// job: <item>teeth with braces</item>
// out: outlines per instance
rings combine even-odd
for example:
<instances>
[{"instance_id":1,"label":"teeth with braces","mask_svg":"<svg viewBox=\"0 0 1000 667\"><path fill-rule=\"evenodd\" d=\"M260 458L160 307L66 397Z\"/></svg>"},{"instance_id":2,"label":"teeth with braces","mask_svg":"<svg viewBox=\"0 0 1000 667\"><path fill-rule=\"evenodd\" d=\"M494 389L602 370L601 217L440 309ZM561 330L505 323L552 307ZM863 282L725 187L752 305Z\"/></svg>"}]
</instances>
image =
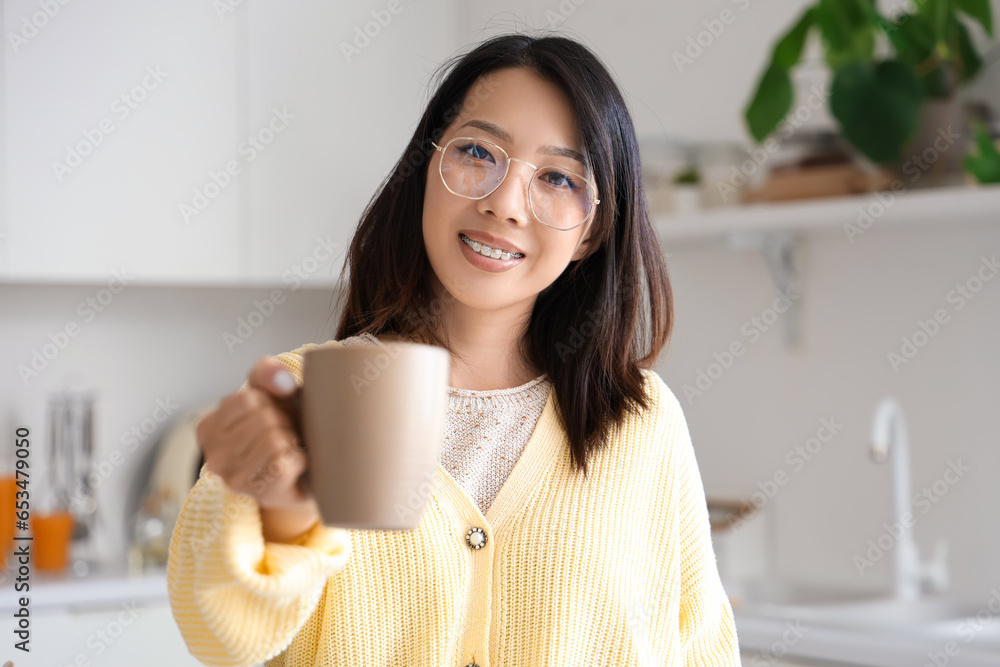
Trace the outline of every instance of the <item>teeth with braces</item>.
<instances>
[{"instance_id":1,"label":"teeth with braces","mask_svg":"<svg viewBox=\"0 0 1000 667\"><path fill-rule=\"evenodd\" d=\"M521 253L515 253L503 251L499 249L494 249L473 240L463 234L461 239L476 252L484 256L496 259L507 260L513 258L519 258L525 256Z\"/></svg>"}]
</instances>

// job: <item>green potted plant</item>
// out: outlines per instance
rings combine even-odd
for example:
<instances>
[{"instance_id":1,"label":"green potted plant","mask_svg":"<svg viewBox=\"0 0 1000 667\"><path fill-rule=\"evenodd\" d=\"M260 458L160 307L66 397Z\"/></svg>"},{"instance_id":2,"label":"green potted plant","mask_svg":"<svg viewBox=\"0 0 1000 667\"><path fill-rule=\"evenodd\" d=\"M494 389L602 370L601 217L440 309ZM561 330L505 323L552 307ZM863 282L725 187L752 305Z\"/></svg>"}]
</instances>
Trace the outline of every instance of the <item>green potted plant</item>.
<instances>
[{"instance_id":1,"label":"green potted plant","mask_svg":"<svg viewBox=\"0 0 1000 667\"><path fill-rule=\"evenodd\" d=\"M888 19L879 13L873 0L818 0L804 11L796 23L776 42L771 59L744 114L751 134L759 143L769 136L791 109L794 96L790 71L799 63L806 39L814 30L822 40L826 64L833 73L828 106L846 140L873 163L899 168L914 150L919 150L921 134L932 142L947 125L955 125L953 132L965 137L957 88L977 75L982 63L968 32L967 21L977 21L991 38L994 32L990 0L917 0L916 11ZM961 164L964 141L947 155L949 164ZM927 132L919 132L922 123Z\"/></svg>"},{"instance_id":2,"label":"green potted plant","mask_svg":"<svg viewBox=\"0 0 1000 667\"><path fill-rule=\"evenodd\" d=\"M688 213L701 208L701 181L700 174L696 167L689 165L675 175L674 180L673 201L675 213Z\"/></svg>"}]
</instances>

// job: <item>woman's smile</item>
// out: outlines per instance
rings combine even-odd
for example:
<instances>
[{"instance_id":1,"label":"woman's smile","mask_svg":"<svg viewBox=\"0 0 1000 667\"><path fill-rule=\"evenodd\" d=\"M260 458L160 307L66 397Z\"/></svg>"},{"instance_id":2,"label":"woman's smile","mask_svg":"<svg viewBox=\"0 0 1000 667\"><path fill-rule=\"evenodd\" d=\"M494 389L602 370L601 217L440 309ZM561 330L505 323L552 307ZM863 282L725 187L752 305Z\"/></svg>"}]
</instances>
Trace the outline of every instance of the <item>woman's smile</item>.
<instances>
[{"instance_id":1,"label":"woman's smile","mask_svg":"<svg viewBox=\"0 0 1000 667\"><path fill-rule=\"evenodd\" d=\"M478 242L472 241L460 233L457 239L461 247L461 251L470 264L485 271L493 273L499 273L508 271L523 261L524 255L518 256L503 252L499 249L493 249Z\"/></svg>"}]
</instances>

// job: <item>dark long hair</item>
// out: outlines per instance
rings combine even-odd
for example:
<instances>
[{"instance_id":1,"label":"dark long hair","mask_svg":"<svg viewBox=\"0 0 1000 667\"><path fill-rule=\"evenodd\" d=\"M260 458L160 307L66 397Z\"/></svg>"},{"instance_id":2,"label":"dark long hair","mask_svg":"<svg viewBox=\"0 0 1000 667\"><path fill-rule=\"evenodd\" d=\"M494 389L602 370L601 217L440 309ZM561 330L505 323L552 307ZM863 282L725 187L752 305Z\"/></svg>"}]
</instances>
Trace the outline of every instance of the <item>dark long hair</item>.
<instances>
[{"instance_id":1,"label":"dark long hair","mask_svg":"<svg viewBox=\"0 0 1000 667\"><path fill-rule=\"evenodd\" d=\"M569 438L572 465L586 476L588 456L603 445L611 425L621 425L627 412L650 407L641 368L651 368L671 336L673 299L666 265L648 210L635 131L623 97L609 72L588 48L568 37L549 35L504 34L486 40L467 53L454 56L438 70L448 74L436 90L400 159L367 205L352 240L340 275L341 285L349 267L350 274L335 340L366 333L393 333L453 351L432 325L441 305L431 288L432 269L424 247L421 225L413 222L422 212L428 162L438 141L461 110L469 87L492 70L525 67L561 88L572 99L600 200L590 231L594 241L587 256L572 263L553 283L539 293L519 350L525 360L547 373L553 387L556 411Z\"/></svg>"}]
</instances>

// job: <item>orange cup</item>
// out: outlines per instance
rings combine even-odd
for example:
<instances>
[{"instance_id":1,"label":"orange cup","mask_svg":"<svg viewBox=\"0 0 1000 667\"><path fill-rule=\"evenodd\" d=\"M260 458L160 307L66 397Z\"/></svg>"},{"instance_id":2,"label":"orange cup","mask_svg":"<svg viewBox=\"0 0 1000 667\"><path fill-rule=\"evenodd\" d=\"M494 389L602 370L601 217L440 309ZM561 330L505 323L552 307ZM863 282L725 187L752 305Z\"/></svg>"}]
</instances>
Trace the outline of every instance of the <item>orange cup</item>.
<instances>
[{"instance_id":1,"label":"orange cup","mask_svg":"<svg viewBox=\"0 0 1000 667\"><path fill-rule=\"evenodd\" d=\"M15 532L15 519L16 477L12 475L5 475L0 478L0 569L7 570L7 559L13 547Z\"/></svg>"},{"instance_id":2,"label":"orange cup","mask_svg":"<svg viewBox=\"0 0 1000 667\"><path fill-rule=\"evenodd\" d=\"M31 528L33 536L33 558L34 566L40 570L62 570L67 566L74 525L74 519L71 513L63 511L47 514L33 513L31 520Z\"/></svg>"}]
</instances>

